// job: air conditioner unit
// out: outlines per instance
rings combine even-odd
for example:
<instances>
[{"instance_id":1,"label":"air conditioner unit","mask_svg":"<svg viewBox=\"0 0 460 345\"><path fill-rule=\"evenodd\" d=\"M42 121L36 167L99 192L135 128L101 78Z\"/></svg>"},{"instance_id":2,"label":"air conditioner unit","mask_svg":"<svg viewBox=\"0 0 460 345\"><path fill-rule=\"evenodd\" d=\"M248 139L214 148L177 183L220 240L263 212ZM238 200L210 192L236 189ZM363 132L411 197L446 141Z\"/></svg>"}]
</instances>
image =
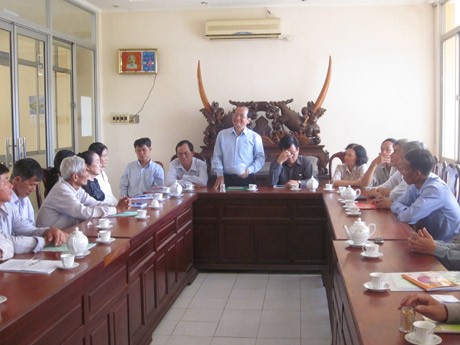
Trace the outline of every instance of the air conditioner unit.
<instances>
[{"instance_id":1,"label":"air conditioner unit","mask_svg":"<svg viewBox=\"0 0 460 345\"><path fill-rule=\"evenodd\" d=\"M264 19L251 19L229 20L207 20L205 26L205 32L206 38L210 40L219 39L247 39L268 38L277 39L281 35L280 26L280 18L266 18Z\"/></svg>"}]
</instances>

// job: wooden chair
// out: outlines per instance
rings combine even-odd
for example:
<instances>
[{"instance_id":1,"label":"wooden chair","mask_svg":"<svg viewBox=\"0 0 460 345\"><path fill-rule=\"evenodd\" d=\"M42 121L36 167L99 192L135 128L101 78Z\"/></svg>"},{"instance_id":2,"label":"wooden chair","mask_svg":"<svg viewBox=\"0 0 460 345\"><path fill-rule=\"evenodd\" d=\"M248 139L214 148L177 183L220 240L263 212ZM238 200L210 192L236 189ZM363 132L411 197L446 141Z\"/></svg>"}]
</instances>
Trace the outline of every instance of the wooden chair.
<instances>
[{"instance_id":1,"label":"wooden chair","mask_svg":"<svg viewBox=\"0 0 460 345\"><path fill-rule=\"evenodd\" d=\"M443 175L443 179L449 187L449 188L452 192L459 203L460 203L460 193L459 188L460 188L459 184L460 174L460 166L457 164L449 164L444 170Z\"/></svg>"},{"instance_id":2,"label":"wooden chair","mask_svg":"<svg viewBox=\"0 0 460 345\"><path fill-rule=\"evenodd\" d=\"M204 156L200 153L194 152L194 157L203 161L206 162L206 160ZM170 161L172 161L177 158L177 154L175 154L171 157Z\"/></svg>"},{"instance_id":3,"label":"wooden chair","mask_svg":"<svg viewBox=\"0 0 460 345\"><path fill-rule=\"evenodd\" d=\"M444 173L447 166L448 165L446 161L440 160L435 156L435 164L432 170L433 172L444 180Z\"/></svg>"},{"instance_id":4,"label":"wooden chair","mask_svg":"<svg viewBox=\"0 0 460 345\"><path fill-rule=\"evenodd\" d=\"M341 152L334 153L330 158L328 164L329 178L331 181L333 173L332 169L333 165L333 160L337 158L340 159L340 160L343 165L345 156L345 151L339 151Z\"/></svg>"},{"instance_id":5,"label":"wooden chair","mask_svg":"<svg viewBox=\"0 0 460 345\"><path fill-rule=\"evenodd\" d=\"M54 172L54 169L50 168L42 168L43 174L43 179L40 184L37 185L36 190L36 196L37 204L38 208L40 208L43 201L46 197L51 189L54 185L59 179L59 174L56 173L58 172ZM43 192L42 190L43 187Z\"/></svg>"}]
</instances>

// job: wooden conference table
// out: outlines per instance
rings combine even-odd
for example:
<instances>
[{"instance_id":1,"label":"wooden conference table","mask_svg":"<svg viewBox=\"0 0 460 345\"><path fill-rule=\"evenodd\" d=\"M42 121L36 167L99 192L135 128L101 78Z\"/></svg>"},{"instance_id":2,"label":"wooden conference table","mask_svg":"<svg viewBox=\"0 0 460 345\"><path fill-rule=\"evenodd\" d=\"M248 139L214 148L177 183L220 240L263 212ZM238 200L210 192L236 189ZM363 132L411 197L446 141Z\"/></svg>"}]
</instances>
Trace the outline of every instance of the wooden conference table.
<instances>
[{"instance_id":1,"label":"wooden conference table","mask_svg":"<svg viewBox=\"0 0 460 345\"><path fill-rule=\"evenodd\" d=\"M112 237L118 239L109 245L97 245L88 256L79 261L80 267L71 271L57 271L48 276L12 273L0 273L0 295L8 296L8 301L0 305L0 339L1 344L149 344L151 333L187 283L193 280L198 269L229 270L322 272L327 290L334 344L404 344L403 335L398 332L399 314L397 307L405 292L374 293L366 291L362 285L372 271L394 272L445 269L431 256L408 253L405 242L412 229L401 223L388 211L363 211L362 219L377 226L375 235L385 238L382 260L368 261L362 259L359 250L348 248L345 243L344 224L351 225L356 218L346 216L338 202L336 193L310 192L304 190L296 192L260 186L259 191L233 190L222 193L209 189L197 189L197 193L185 194L183 198L166 200L161 211L149 210L149 220L137 220L132 217L113 218ZM98 231L91 220L78 225L94 241ZM460 336L442 335L444 344L460 343ZM38 257L57 258L57 253L39 253Z\"/></svg>"}]
</instances>

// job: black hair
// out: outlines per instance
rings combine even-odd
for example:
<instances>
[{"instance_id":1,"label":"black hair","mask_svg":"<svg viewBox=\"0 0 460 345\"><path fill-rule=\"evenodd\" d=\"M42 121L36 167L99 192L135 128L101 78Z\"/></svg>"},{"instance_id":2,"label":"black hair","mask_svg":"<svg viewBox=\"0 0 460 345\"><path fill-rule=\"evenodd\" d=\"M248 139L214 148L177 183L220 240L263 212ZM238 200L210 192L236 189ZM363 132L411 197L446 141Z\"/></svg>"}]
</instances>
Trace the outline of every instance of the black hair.
<instances>
[{"instance_id":1,"label":"black hair","mask_svg":"<svg viewBox=\"0 0 460 345\"><path fill-rule=\"evenodd\" d=\"M176 146L175 151L176 149L176 153L178 148L178 147L183 146L181 145L187 144L191 152L195 151L194 150L193 144L188 140L181 140Z\"/></svg>"},{"instance_id":2,"label":"black hair","mask_svg":"<svg viewBox=\"0 0 460 345\"><path fill-rule=\"evenodd\" d=\"M356 165L359 166L360 166L368 162L368 158L367 153L365 149L362 145L356 144L352 143L354 144L350 144L345 148L354 150L356 157Z\"/></svg>"},{"instance_id":3,"label":"black hair","mask_svg":"<svg viewBox=\"0 0 460 345\"><path fill-rule=\"evenodd\" d=\"M104 150L108 150L107 146L100 142L95 142L91 144L90 145L88 148L89 151L93 151L97 153L101 157Z\"/></svg>"},{"instance_id":4,"label":"black hair","mask_svg":"<svg viewBox=\"0 0 460 345\"><path fill-rule=\"evenodd\" d=\"M151 145L151 141L150 138L146 137L142 137L144 138L140 138L136 140L135 140L134 144L134 148L145 146L149 147L150 149Z\"/></svg>"},{"instance_id":5,"label":"black hair","mask_svg":"<svg viewBox=\"0 0 460 345\"><path fill-rule=\"evenodd\" d=\"M284 135L279 142L279 147L281 150L285 150L290 148L293 145L293 143L297 150L299 147L299 143L298 139L294 136L289 134L288 135Z\"/></svg>"},{"instance_id":6,"label":"black hair","mask_svg":"<svg viewBox=\"0 0 460 345\"><path fill-rule=\"evenodd\" d=\"M9 172L9 168L3 164L0 163L0 175L2 175Z\"/></svg>"},{"instance_id":7,"label":"black hair","mask_svg":"<svg viewBox=\"0 0 460 345\"><path fill-rule=\"evenodd\" d=\"M434 157L429 150L423 149L414 149L405 154L405 159L409 162L411 169L415 171L419 171L422 175L427 176L429 175L435 163Z\"/></svg>"},{"instance_id":8,"label":"black hair","mask_svg":"<svg viewBox=\"0 0 460 345\"><path fill-rule=\"evenodd\" d=\"M71 157L75 155L75 151L74 153L73 151L64 149L57 152L56 154L53 162L55 171L57 171L60 175L60 166L64 158Z\"/></svg>"},{"instance_id":9,"label":"black hair","mask_svg":"<svg viewBox=\"0 0 460 345\"><path fill-rule=\"evenodd\" d=\"M95 151L93 151L87 150L89 151L85 151L80 153L79 152L77 156L82 158L83 159L84 159L86 165L91 165L94 161L94 156L95 154L98 155Z\"/></svg>"},{"instance_id":10,"label":"black hair","mask_svg":"<svg viewBox=\"0 0 460 345\"><path fill-rule=\"evenodd\" d=\"M394 138L388 138L384 140L383 140L381 144L383 144L385 142L392 142L393 146L396 142L396 139Z\"/></svg>"},{"instance_id":11,"label":"black hair","mask_svg":"<svg viewBox=\"0 0 460 345\"><path fill-rule=\"evenodd\" d=\"M17 176L23 180L27 180L32 178L35 176L38 182L43 180L43 171L39 163L35 160L31 158L25 158L19 160L14 164L11 176L11 180L12 179Z\"/></svg>"}]
</instances>

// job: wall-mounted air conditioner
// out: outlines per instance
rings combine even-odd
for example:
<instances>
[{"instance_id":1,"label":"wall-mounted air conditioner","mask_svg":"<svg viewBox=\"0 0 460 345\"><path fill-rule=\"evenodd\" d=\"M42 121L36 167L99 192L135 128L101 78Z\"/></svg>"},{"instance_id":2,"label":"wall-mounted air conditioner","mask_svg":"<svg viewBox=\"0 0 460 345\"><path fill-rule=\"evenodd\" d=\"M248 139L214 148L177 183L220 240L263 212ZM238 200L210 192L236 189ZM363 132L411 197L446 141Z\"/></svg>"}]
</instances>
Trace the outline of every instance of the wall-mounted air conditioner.
<instances>
[{"instance_id":1,"label":"wall-mounted air conditioner","mask_svg":"<svg viewBox=\"0 0 460 345\"><path fill-rule=\"evenodd\" d=\"M264 19L250 19L228 20L207 20L205 26L205 32L206 38L211 40L216 39L245 39L268 38L277 39L281 35L280 26L280 18L266 18Z\"/></svg>"}]
</instances>

